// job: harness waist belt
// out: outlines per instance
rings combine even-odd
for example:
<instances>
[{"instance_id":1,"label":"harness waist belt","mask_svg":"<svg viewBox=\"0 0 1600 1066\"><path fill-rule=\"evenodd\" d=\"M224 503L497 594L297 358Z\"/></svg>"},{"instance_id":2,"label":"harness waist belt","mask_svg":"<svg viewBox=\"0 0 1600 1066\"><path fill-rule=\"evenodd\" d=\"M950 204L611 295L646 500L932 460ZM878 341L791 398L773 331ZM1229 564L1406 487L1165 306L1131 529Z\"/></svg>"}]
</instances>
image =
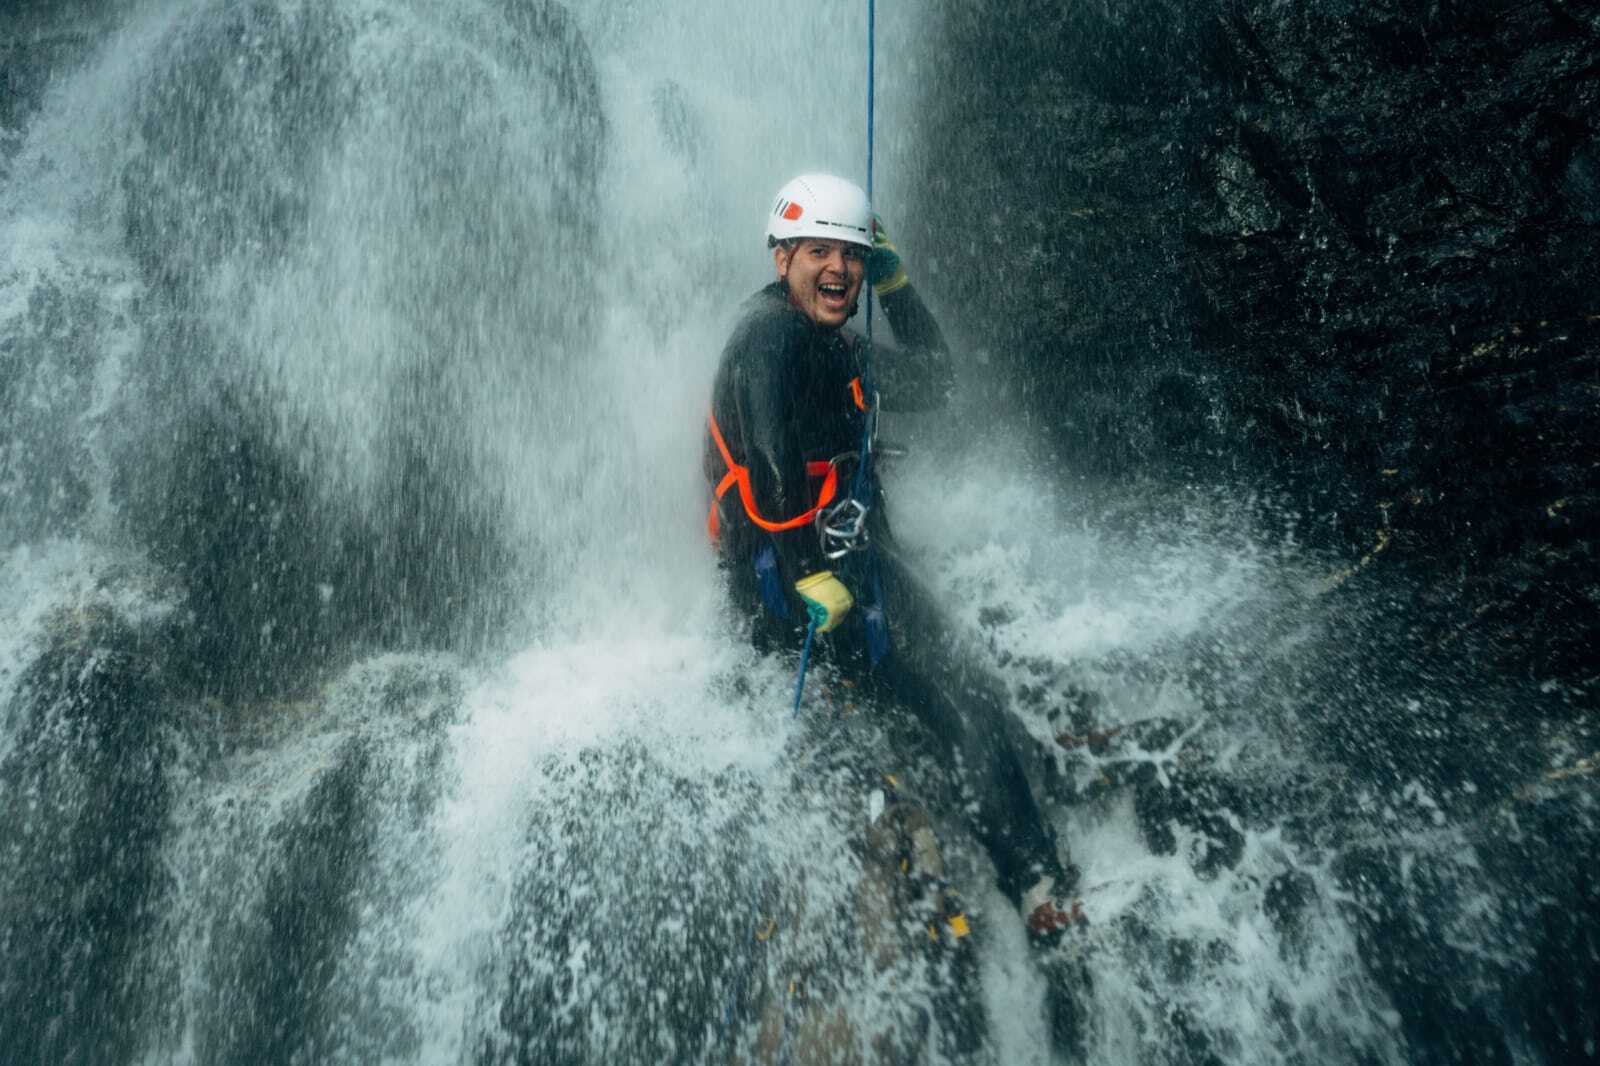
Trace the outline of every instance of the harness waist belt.
<instances>
[{"instance_id":1,"label":"harness waist belt","mask_svg":"<svg viewBox=\"0 0 1600 1066\"><path fill-rule=\"evenodd\" d=\"M726 493L736 484L745 512L753 524L768 532L783 532L804 527L814 520L818 512L834 501L838 491L838 469L833 461L809 460L805 466L808 477L824 479L815 504L800 515L784 520L772 521L761 515L755 503L748 467L734 461L713 413L707 416L711 435L728 470L716 487L707 522L708 534L713 542L718 540L720 532L718 505Z\"/></svg>"}]
</instances>

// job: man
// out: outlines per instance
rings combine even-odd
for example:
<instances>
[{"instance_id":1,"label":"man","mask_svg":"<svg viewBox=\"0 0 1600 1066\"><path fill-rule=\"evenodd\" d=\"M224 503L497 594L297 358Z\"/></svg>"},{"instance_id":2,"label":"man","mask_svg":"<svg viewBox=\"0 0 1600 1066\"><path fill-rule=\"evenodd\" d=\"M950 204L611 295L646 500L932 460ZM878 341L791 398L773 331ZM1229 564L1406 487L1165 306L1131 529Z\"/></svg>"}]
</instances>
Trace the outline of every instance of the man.
<instances>
[{"instance_id":1,"label":"man","mask_svg":"<svg viewBox=\"0 0 1600 1066\"><path fill-rule=\"evenodd\" d=\"M838 176L805 174L784 185L768 218L767 237L778 277L753 297L727 344L714 383L704 465L715 495L709 520L737 607L751 617L754 642L763 650L799 649L813 629L845 676L891 693L921 719L976 800L970 828L993 857L1002 890L1020 907L1031 933L1048 938L1082 917L1077 905L1056 899L1071 888L1003 725L1004 694L994 680L953 657L948 624L898 559L871 467L870 424L881 401L884 410L928 410L946 404L954 382L949 350L860 188ZM899 347L871 344L846 328L869 276Z\"/></svg>"}]
</instances>

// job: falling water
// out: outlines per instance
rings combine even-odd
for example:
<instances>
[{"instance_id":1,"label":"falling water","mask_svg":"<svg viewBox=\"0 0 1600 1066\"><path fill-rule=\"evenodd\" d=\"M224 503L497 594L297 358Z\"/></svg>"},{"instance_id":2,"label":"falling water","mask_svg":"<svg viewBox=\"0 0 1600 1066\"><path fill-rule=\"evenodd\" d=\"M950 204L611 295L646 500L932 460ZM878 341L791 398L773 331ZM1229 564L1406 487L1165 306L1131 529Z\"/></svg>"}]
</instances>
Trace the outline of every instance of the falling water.
<instances>
[{"instance_id":1,"label":"falling water","mask_svg":"<svg viewBox=\"0 0 1600 1066\"><path fill-rule=\"evenodd\" d=\"M1404 1061L1414 1034L1365 960L1348 862L1361 841L1325 829L1338 789L1285 719L1284 665L1320 655L1316 597L1338 568L1250 532L1226 504L1197 495L1159 520L1127 519L1039 472L1027 440L902 419L914 457L886 474L898 523L983 659L1012 686L1017 735L1038 739L1031 767L1082 872L1092 925L1052 954L1035 953L895 708L863 706L824 673L798 722L784 713L794 664L754 656L726 616L701 528L700 431L710 374L740 298L766 279L759 223L770 190L802 168L863 175L865 11L844 1L794 11L547 0L157 0L17 22L53 67L0 155L0 359L3 363L0 797L0 1027L13 1062L403 1062ZM978 935L940 942L930 902L901 885L871 812L889 772L938 831ZM929 31L904 11L881 22L882 81L881 203L891 221L917 114L905 76ZM1443 800L1416 783L1399 818L1428 878L1473 863L1471 835L1444 824ZM1064 751L1055 735L1105 727L1123 734ZM1502 905L1461 889L1453 916Z\"/></svg>"}]
</instances>

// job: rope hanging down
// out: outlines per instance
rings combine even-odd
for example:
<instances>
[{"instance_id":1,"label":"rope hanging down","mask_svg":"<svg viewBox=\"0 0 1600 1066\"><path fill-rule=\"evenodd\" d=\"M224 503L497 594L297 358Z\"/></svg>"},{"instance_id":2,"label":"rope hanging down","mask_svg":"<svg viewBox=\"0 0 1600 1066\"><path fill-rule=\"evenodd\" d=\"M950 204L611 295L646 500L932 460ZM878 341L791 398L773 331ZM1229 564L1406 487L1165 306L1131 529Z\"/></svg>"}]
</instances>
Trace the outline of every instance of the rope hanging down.
<instances>
[{"instance_id":1,"label":"rope hanging down","mask_svg":"<svg viewBox=\"0 0 1600 1066\"><path fill-rule=\"evenodd\" d=\"M867 148L866 189L869 206L873 197L875 92L875 0L867 0ZM851 497L859 500L866 485L865 471L868 464L873 423L876 413L874 400L874 409L865 413L866 422L860 456L852 486ZM802 700L811 651L818 623L814 618L808 626L799 665L791 717L797 717ZM871 389L870 358L872 331L872 297L869 291L866 300L865 332L867 343L867 366L863 367L862 382L868 386L868 395L876 395Z\"/></svg>"},{"instance_id":2,"label":"rope hanging down","mask_svg":"<svg viewBox=\"0 0 1600 1066\"><path fill-rule=\"evenodd\" d=\"M862 514L871 495L868 486L870 446L876 431L877 395L871 366L872 320L873 294L867 284L865 330L866 344L860 378L871 407L864 412L864 428L857 466L851 488L851 498L862 504ZM875 41L875 0L867 0L867 160L866 187L869 210L874 201ZM876 214L874 209L870 224L876 230ZM870 237L876 240L876 231Z\"/></svg>"},{"instance_id":3,"label":"rope hanging down","mask_svg":"<svg viewBox=\"0 0 1600 1066\"><path fill-rule=\"evenodd\" d=\"M869 206L873 203L874 189L874 130L875 108L875 0L867 0L867 152L866 189ZM870 345L872 336L872 300L870 292L866 301L865 335Z\"/></svg>"}]
</instances>

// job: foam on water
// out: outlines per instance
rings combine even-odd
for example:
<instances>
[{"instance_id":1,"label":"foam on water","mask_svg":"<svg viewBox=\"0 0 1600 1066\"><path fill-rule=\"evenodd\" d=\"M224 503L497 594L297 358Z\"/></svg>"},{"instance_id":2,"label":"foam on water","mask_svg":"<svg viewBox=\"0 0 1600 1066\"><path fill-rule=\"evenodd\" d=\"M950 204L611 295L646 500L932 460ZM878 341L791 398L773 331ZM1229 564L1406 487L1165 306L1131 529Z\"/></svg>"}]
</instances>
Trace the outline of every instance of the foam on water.
<instances>
[{"instance_id":1,"label":"foam on water","mask_svg":"<svg viewBox=\"0 0 1600 1066\"><path fill-rule=\"evenodd\" d=\"M993 434L954 459L927 445L896 468L890 479L897 530L918 551L945 601L1019 697L1014 711L1080 793L1112 773L1127 781L1147 767L1155 789L1170 790L1183 766L1208 765L1244 783L1268 783L1303 758L1256 723L1237 721L1248 709L1206 704L1178 666L1193 642L1232 641L1251 618L1269 615L1304 578L1292 552L1261 544L1196 500L1187 513L1110 526L1088 509L1103 493L1075 497L1056 480L1030 476L1027 449ZM1093 924L1067 948L1093 976L1091 1059L1118 1062L1163 1062L1196 1032L1224 1062L1298 1062L1313 1047L1328 1058L1404 1062L1404 1042L1388 1021L1394 1011L1364 972L1346 898L1323 855L1302 853L1274 823L1248 825L1223 812L1242 842L1238 859L1218 868L1203 861L1216 842L1175 822L1173 850L1153 851L1127 788L1063 809L1057 829L1083 873L1080 891ZM1021 698L1064 681L1088 686L1097 697L1095 728L1136 733L1143 724L1172 722L1163 739L1062 752L1052 741L1065 725L1060 697ZM1027 1010L1045 995L1037 971L991 959L987 992L1002 1047L1039 1047L1038 1028ZM1297 927L1272 918L1267 886L1291 884L1304 877L1314 901Z\"/></svg>"}]
</instances>

